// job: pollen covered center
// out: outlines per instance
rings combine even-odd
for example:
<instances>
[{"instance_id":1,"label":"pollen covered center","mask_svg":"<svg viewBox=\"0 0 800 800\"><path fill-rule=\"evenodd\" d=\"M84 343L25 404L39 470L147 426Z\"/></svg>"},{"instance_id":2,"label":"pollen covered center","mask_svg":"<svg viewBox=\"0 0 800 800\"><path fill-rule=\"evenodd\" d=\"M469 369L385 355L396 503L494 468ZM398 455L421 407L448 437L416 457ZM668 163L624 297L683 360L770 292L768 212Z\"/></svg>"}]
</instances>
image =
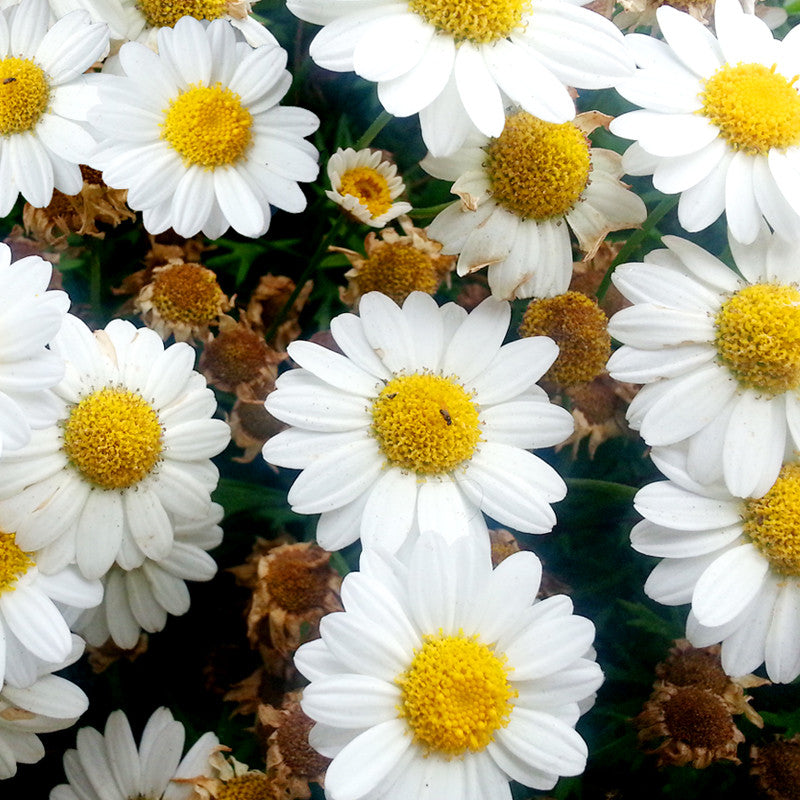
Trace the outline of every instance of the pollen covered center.
<instances>
[{"instance_id":1,"label":"pollen covered center","mask_svg":"<svg viewBox=\"0 0 800 800\"><path fill-rule=\"evenodd\" d=\"M458 41L468 40L475 43L489 43L508 37L514 30L523 27L523 19L531 10L531 0L410 0L408 8L439 30L450 34Z\"/></svg>"},{"instance_id":2,"label":"pollen covered center","mask_svg":"<svg viewBox=\"0 0 800 800\"><path fill-rule=\"evenodd\" d=\"M223 785L216 790L214 797L218 800L265 800L275 795L272 783L265 773L249 772L226 780Z\"/></svg>"},{"instance_id":3,"label":"pollen covered center","mask_svg":"<svg viewBox=\"0 0 800 800\"><path fill-rule=\"evenodd\" d=\"M562 215L572 208L588 185L591 166L589 142L583 132L570 122L559 124L545 122L524 111L507 118L503 132L486 146L487 159L485 165L494 199L506 209L520 217L541 220Z\"/></svg>"},{"instance_id":4,"label":"pollen covered center","mask_svg":"<svg viewBox=\"0 0 800 800\"><path fill-rule=\"evenodd\" d=\"M367 208L372 217L378 217L389 211L392 205L391 193L387 179L375 169L367 166L359 166L345 171L341 176L339 193L344 196L350 195L358 199L361 204Z\"/></svg>"},{"instance_id":5,"label":"pollen covered center","mask_svg":"<svg viewBox=\"0 0 800 800\"><path fill-rule=\"evenodd\" d=\"M770 67L757 63L724 64L707 80L700 98L703 103L702 113L720 129L721 134L734 149L741 149L754 154L766 154L772 148L785 148L800 145L800 95L794 85L797 77L791 80L776 72L775 65Z\"/></svg>"},{"instance_id":6,"label":"pollen covered center","mask_svg":"<svg viewBox=\"0 0 800 800\"><path fill-rule=\"evenodd\" d=\"M154 467L162 454L162 429L157 413L140 395L123 389L104 388L85 397L72 409L65 423L63 438L64 448L69 460L88 481L104 489L124 489L139 483Z\"/></svg>"},{"instance_id":7,"label":"pollen covered center","mask_svg":"<svg viewBox=\"0 0 800 800\"><path fill-rule=\"evenodd\" d=\"M208 169L234 164L244 155L252 140L252 117L248 109L241 104L241 96L218 83L213 86L192 85L172 101L165 114L161 135L183 159L187 166L198 165Z\"/></svg>"},{"instance_id":8,"label":"pollen covered center","mask_svg":"<svg viewBox=\"0 0 800 800\"><path fill-rule=\"evenodd\" d=\"M173 27L182 16L190 16L199 20L213 20L221 17L227 13L228 0L140 0L137 4L148 25L152 27Z\"/></svg>"},{"instance_id":9,"label":"pollen covered center","mask_svg":"<svg viewBox=\"0 0 800 800\"><path fill-rule=\"evenodd\" d=\"M772 394L779 394L800 386L800 291L790 285L756 284L742 289L723 304L716 317L716 333L715 342L720 360L744 386Z\"/></svg>"},{"instance_id":10,"label":"pollen covered center","mask_svg":"<svg viewBox=\"0 0 800 800\"><path fill-rule=\"evenodd\" d=\"M0 532L0 594L13 590L18 579L24 575L35 563L28 553L21 550L16 543L14 534Z\"/></svg>"},{"instance_id":11,"label":"pollen covered center","mask_svg":"<svg viewBox=\"0 0 800 800\"><path fill-rule=\"evenodd\" d=\"M32 61L24 58L10 57L0 60L0 135L17 134L33 128L47 107L50 93L49 83L43 70Z\"/></svg>"},{"instance_id":12,"label":"pollen covered center","mask_svg":"<svg viewBox=\"0 0 800 800\"><path fill-rule=\"evenodd\" d=\"M213 272L196 264L181 263L172 265L158 272L154 277L152 292L152 303L163 319L173 323L183 323L194 326L207 324L218 318L223 297L222 291Z\"/></svg>"},{"instance_id":13,"label":"pollen covered center","mask_svg":"<svg viewBox=\"0 0 800 800\"><path fill-rule=\"evenodd\" d=\"M800 464L786 464L782 468L776 481L767 493L761 498L744 500L743 516L745 533L769 561L773 570L784 575L796 577L800 576Z\"/></svg>"},{"instance_id":14,"label":"pollen covered center","mask_svg":"<svg viewBox=\"0 0 800 800\"><path fill-rule=\"evenodd\" d=\"M406 720L416 741L427 750L448 756L459 756L468 750L481 751L492 741L494 732L508 724L517 692L510 686L505 656L497 656L490 647L477 641L477 637L440 635L425 635L423 646L415 652L410 667L395 680L401 691L400 717Z\"/></svg>"},{"instance_id":15,"label":"pollen covered center","mask_svg":"<svg viewBox=\"0 0 800 800\"><path fill-rule=\"evenodd\" d=\"M361 264L357 277L358 288L362 294L372 291L379 291L387 295L397 302L402 303L412 291L421 291L431 294L435 293L441 280L439 271L428 254L411 244L387 242L373 250Z\"/></svg>"},{"instance_id":16,"label":"pollen covered center","mask_svg":"<svg viewBox=\"0 0 800 800\"><path fill-rule=\"evenodd\" d=\"M448 472L470 458L480 438L480 424L478 411L469 394L459 385L449 378L423 373L417 373L406 376L399 376L390 381L373 403L372 410L374 434L384 454L391 464L426 475Z\"/></svg>"}]
</instances>

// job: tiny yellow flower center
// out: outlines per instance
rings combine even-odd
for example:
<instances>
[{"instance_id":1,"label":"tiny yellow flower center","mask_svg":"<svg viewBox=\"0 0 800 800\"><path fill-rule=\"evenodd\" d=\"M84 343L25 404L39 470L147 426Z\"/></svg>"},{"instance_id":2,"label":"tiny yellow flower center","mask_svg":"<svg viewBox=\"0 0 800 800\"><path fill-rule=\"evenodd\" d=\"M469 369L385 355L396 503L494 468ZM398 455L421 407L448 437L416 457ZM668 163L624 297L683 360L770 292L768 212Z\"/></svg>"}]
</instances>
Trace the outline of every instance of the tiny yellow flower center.
<instances>
[{"instance_id":1,"label":"tiny yellow flower center","mask_svg":"<svg viewBox=\"0 0 800 800\"><path fill-rule=\"evenodd\" d=\"M589 181L591 162L589 142L584 134L571 122L557 124L545 122L526 112L519 112L507 118L503 132L486 146L487 160L485 165L494 199L509 211L523 218L542 220L566 214L580 198Z\"/></svg>"},{"instance_id":2,"label":"tiny yellow flower center","mask_svg":"<svg viewBox=\"0 0 800 800\"><path fill-rule=\"evenodd\" d=\"M755 284L740 290L723 304L716 317L716 335L715 342L721 363L729 368L743 386L772 394L779 394L800 386L800 291L793 286L765 284Z\"/></svg>"},{"instance_id":3,"label":"tiny yellow flower center","mask_svg":"<svg viewBox=\"0 0 800 800\"><path fill-rule=\"evenodd\" d=\"M359 291L363 294L372 291L378 291L389 296L397 303L402 303L412 291L421 291L433 295L436 291L441 280L439 271L428 254L409 244L387 242L376 248L361 264L357 276Z\"/></svg>"},{"instance_id":4,"label":"tiny yellow flower center","mask_svg":"<svg viewBox=\"0 0 800 800\"><path fill-rule=\"evenodd\" d=\"M407 721L416 742L428 751L447 756L459 756L468 751L481 751L492 741L495 730L507 725L514 706L512 700L519 693L511 687L508 678L509 671L505 656L499 656L474 637L440 635L423 636L423 646L415 652L409 668L395 679L403 694L398 715Z\"/></svg>"},{"instance_id":5,"label":"tiny yellow flower center","mask_svg":"<svg viewBox=\"0 0 800 800\"><path fill-rule=\"evenodd\" d=\"M458 41L468 40L475 43L490 43L507 37L514 31L524 26L524 17L531 12L531 0L410 0L408 8L439 30L451 35Z\"/></svg>"},{"instance_id":6,"label":"tiny yellow flower center","mask_svg":"<svg viewBox=\"0 0 800 800\"><path fill-rule=\"evenodd\" d=\"M800 464L786 464L782 468L776 481L767 493L761 498L745 500L743 514L744 532L769 561L773 570L784 575L796 577L800 576Z\"/></svg>"},{"instance_id":7,"label":"tiny yellow flower center","mask_svg":"<svg viewBox=\"0 0 800 800\"><path fill-rule=\"evenodd\" d=\"M5 135L21 133L32 129L46 109L49 101L50 91L49 83L43 70L32 61L24 58L10 57L0 60L0 135Z\"/></svg>"},{"instance_id":8,"label":"tiny yellow flower center","mask_svg":"<svg viewBox=\"0 0 800 800\"><path fill-rule=\"evenodd\" d=\"M468 393L452 379L430 374L417 373L393 378L373 402L372 410L374 434L384 454L391 464L425 475L448 472L470 458L480 438L480 422L477 408Z\"/></svg>"},{"instance_id":9,"label":"tiny yellow flower center","mask_svg":"<svg viewBox=\"0 0 800 800\"><path fill-rule=\"evenodd\" d=\"M68 458L86 480L104 489L122 489L135 485L145 478L158 462L162 452L162 429L157 413L140 395L123 389L104 388L87 396L73 407L65 423L63 438L64 448Z\"/></svg>"},{"instance_id":10,"label":"tiny yellow flower center","mask_svg":"<svg viewBox=\"0 0 800 800\"><path fill-rule=\"evenodd\" d=\"M137 6L150 27L173 27L182 16L190 16L199 20L213 20L223 16L227 13L228 0L138 0Z\"/></svg>"},{"instance_id":11,"label":"tiny yellow flower center","mask_svg":"<svg viewBox=\"0 0 800 800\"><path fill-rule=\"evenodd\" d=\"M13 590L18 579L24 575L35 563L28 553L21 550L16 543L14 534L0 532L0 594Z\"/></svg>"},{"instance_id":12,"label":"tiny yellow flower center","mask_svg":"<svg viewBox=\"0 0 800 800\"><path fill-rule=\"evenodd\" d=\"M239 95L218 83L213 86L192 85L172 101L165 113L162 136L183 159L187 166L198 165L207 169L234 164L244 155L252 140L252 117L248 109L243 106Z\"/></svg>"},{"instance_id":13,"label":"tiny yellow flower center","mask_svg":"<svg viewBox=\"0 0 800 800\"><path fill-rule=\"evenodd\" d=\"M162 318L169 323L183 323L193 326L200 326L209 324L219 316L223 294L215 275L212 271L195 264L183 263L171 265L157 272L153 280L152 303Z\"/></svg>"},{"instance_id":14,"label":"tiny yellow flower center","mask_svg":"<svg viewBox=\"0 0 800 800\"><path fill-rule=\"evenodd\" d=\"M392 202L388 181L379 171L371 167L359 166L345 171L340 178L341 186L338 192L344 196L350 195L358 199L361 204L367 208L372 217L378 217L390 210Z\"/></svg>"},{"instance_id":15,"label":"tiny yellow flower center","mask_svg":"<svg viewBox=\"0 0 800 800\"><path fill-rule=\"evenodd\" d=\"M775 65L770 67L757 63L739 63L735 65L723 64L706 82L700 97L703 103L702 113L719 128L722 135L734 149L742 149L753 154L766 154L772 148L785 148L800 145L800 95L794 86L797 76L790 80L776 72Z\"/></svg>"},{"instance_id":16,"label":"tiny yellow flower center","mask_svg":"<svg viewBox=\"0 0 800 800\"><path fill-rule=\"evenodd\" d=\"M271 800L276 794L273 781L268 778L266 774L257 772L249 772L226 780L223 785L219 787L214 795L215 800Z\"/></svg>"},{"instance_id":17,"label":"tiny yellow flower center","mask_svg":"<svg viewBox=\"0 0 800 800\"><path fill-rule=\"evenodd\" d=\"M530 302L523 316L519 331L523 337L544 335L553 338L559 348L559 355L544 377L563 386L591 381L603 371L610 355L610 336L607 329L608 318L594 300L580 292L570 291L556 297L534 300Z\"/></svg>"}]
</instances>

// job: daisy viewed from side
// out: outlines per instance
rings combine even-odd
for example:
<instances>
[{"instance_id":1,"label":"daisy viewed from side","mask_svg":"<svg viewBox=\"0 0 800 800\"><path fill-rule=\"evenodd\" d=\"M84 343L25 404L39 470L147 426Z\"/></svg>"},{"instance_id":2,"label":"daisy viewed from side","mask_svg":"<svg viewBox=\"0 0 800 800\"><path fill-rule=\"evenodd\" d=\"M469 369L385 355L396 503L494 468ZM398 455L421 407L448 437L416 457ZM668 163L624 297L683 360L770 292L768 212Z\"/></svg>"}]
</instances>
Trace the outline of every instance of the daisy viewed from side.
<instances>
[{"instance_id":1,"label":"daisy viewed from side","mask_svg":"<svg viewBox=\"0 0 800 800\"><path fill-rule=\"evenodd\" d=\"M633 33L626 40L640 67L633 77L616 83L616 88L625 98L643 108L615 118L610 127L615 134L636 141L624 155L623 163L628 174L652 175L655 188L667 194L681 193L678 210L680 224L688 231L702 231L725 211L731 236L748 244L757 237L763 217L782 236L797 238L800 227L800 96L796 79L800 70L800 28L796 27L781 41L775 41L767 25L755 15L746 13L738 0L717 0L714 16L716 39L696 18L667 6L658 9L658 20L666 42Z\"/></svg>"},{"instance_id":2,"label":"daisy viewed from side","mask_svg":"<svg viewBox=\"0 0 800 800\"><path fill-rule=\"evenodd\" d=\"M612 151L592 147L587 137L604 119L597 111L579 115L574 122L558 124L543 121L522 110L507 117L502 133L494 140L476 134L462 150L447 158L426 157L420 164L431 174L440 179L455 180L451 191L462 198L435 217L428 229L429 236L441 242L445 254L459 254L457 272L463 276L488 265L488 282L494 296L503 299L551 296L566 292L572 275L573 257L569 229L576 234L580 247L589 259L610 231L638 226L648 215L643 201L618 180L623 174L620 156Z\"/></svg>"},{"instance_id":3,"label":"daisy viewed from side","mask_svg":"<svg viewBox=\"0 0 800 800\"><path fill-rule=\"evenodd\" d=\"M162 707L155 711L148 720L137 748L128 719L122 710L113 711L108 718L103 734L93 728L82 728L78 731L76 749L67 750L64 756L64 766L68 781L53 788L49 795L50 800L104 800L111 797L127 800L189 800L197 796L187 780L213 773L208 759L219 749L219 742L215 734L209 732L202 735L182 759L185 736L184 726L176 720L167 708Z\"/></svg>"},{"instance_id":4,"label":"daisy viewed from side","mask_svg":"<svg viewBox=\"0 0 800 800\"><path fill-rule=\"evenodd\" d=\"M731 237L730 246L742 277L700 247L676 236L662 238L668 249L653 251L645 257L645 262L620 265L613 275L613 283L633 305L616 313L609 322L609 333L625 345L611 355L607 369L615 380L646 384L629 405L628 420L650 446L660 446L688 442L687 471L697 481L708 481L720 476L731 493L739 497L763 495L775 480L788 447L800 447L800 294L795 249L779 237L764 230L751 246L740 245Z\"/></svg>"},{"instance_id":5,"label":"daisy viewed from side","mask_svg":"<svg viewBox=\"0 0 800 800\"><path fill-rule=\"evenodd\" d=\"M504 106L510 101L533 114L553 122L566 122L575 116L575 108L566 86L591 89L613 86L616 81L631 74L634 66L618 29L601 15L580 7L584 1L544 0L427 0L366 0L356 3L326 0L288 0L287 7L301 19L325 26L311 43L310 55L319 66L339 72L354 71L363 78L378 82L378 98L388 112L401 118L419 112L423 139L433 155L442 156L454 152L474 128L488 136L499 136L504 126Z\"/></svg>"},{"instance_id":6,"label":"daisy viewed from side","mask_svg":"<svg viewBox=\"0 0 800 800\"><path fill-rule=\"evenodd\" d=\"M216 409L215 399L202 377L193 370L194 351L182 342L166 348L157 333L118 319L94 334L78 319L68 315L52 347L67 363L66 375L55 391L62 405L58 424L35 433L29 445L0 462L0 525L15 532L17 546L35 554L38 567L49 574L75 561L86 578L102 577L115 561L126 571L141 566L147 558L157 561L167 558L175 545L175 524L202 518L208 513L219 472L209 459L227 446L230 431L223 421L210 418Z\"/></svg>"},{"instance_id":7,"label":"daisy viewed from side","mask_svg":"<svg viewBox=\"0 0 800 800\"><path fill-rule=\"evenodd\" d=\"M150 233L160 233L171 227L184 238L202 232L211 239L220 237L230 226L243 235L255 238L267 232L271 217L270 205L295 213L303 211L307 202L296 181L314 181L318 171L316 148L302 138L318 128L318 117L302 108L277 106L291 84L291 77L285 69L287 53L275 44L254 48L236 40L235 30L225 20L215 20L206 26L192 17L182 17L173 28L161 28L158 33L158 54L134 41L122 46L119 56L125 75L105 75L99 86L99 103L90 110L89 119L99 132L100 143L89 165L102 171L105 182L115 188L128 189L128 205L143 212L144 225Z\"/></svg>"},{"instance_id":8,"label":"daisy viewed from side","mask_svg":"<svg viewBox=\"0 0 800 800\"><path fill-rule=\"evenodd\" d=\"M303 368L283 373L265 403L269 413L293 427L270 438L262 450L268 462L302 471L287 495L295 513L322 513L317 530L317 541L327 550L338 550L361 536L362 544L397 551L413 529L441 528L456 537L474 532L487 537L481 511L517 530L530 533L549 532L556 520L550 504L565 497L566 486L555 470L525 448L551 446L564 440L574 428L568 411L553 405L535 383L555 359L558 349L552 340L540 336L503 345L510 319L510 307L489 297L470 314L453 303L439 308L429 295L414 291L400 308L384 295L373 291L360 298L360 316L345 313L331 320L331 334L344 356L308 341L289 344L289 356Z\"/></svg>"},{"instance_id":9,"label":"daisy viewed from side","mask_svg":"<svg viewBox=\"0 0 800 800\"><path fill-rule=\"evenodd\" d=\"M743 676L765 663L768 676L773 682L792 682L800 673L800 465L795 461L784 463L775 481L762 497L743 499L733 496L720 481L700 484L686 470L686 447L654 448L651 457L669 480L648 485L638 492L633 504L646 519L635 526L631 534L632 547L641 553L662 558L647 580L644 591L653 599L666 605L693 604L686 628L687 638L698 648L721 642L722 666L730 676Z\"/></svg>"},{"instance_id":10,"label":"daisy viewed from side","mask_svg":"<svg viewBox=\"0 0 800 800\"><path fill-rule=\"evenodd\" d=\"M20 193L33 206L44 207L51 201L54 187L69 195L77 194L83 185L79 164L87 162L96 143L85 127L86 112L93 101L83 74L94 62L104 57L108 49L108 32L105 24L92 24L86 11L76 11L50 25L50 7L46 0L25 0L0 12L0 217L8 216Z\"/></svg>"},{"instance_id":11,"label":"daisy viewed from side","mask_svg":"<svg viewBox=\"0 0 800 800\"><path fill-rule=\"evenodd\" d=\"M571 601L562 594L535 601L542 574L539 559L531 552L514 553L492 571L488 538L468 538L449 542L443 534L428 532L418 540L405 565L378 551L364 551L360 571L346 575L341 591L345 612L329 614L321 621L321 638L300 647L294 664L312 683L303 691L302 708L316 723L308 742L323 755L333 758L325 777L326 795L333 800L357 800L364 797L480 797L510 800L509 778L539 790L551 789L561 775L578 775L584 770L588 748L574 729L579 716L590 706L603 675L590 654L595 628L588 619L574 615Z\"/></svg>"}]
</instances>

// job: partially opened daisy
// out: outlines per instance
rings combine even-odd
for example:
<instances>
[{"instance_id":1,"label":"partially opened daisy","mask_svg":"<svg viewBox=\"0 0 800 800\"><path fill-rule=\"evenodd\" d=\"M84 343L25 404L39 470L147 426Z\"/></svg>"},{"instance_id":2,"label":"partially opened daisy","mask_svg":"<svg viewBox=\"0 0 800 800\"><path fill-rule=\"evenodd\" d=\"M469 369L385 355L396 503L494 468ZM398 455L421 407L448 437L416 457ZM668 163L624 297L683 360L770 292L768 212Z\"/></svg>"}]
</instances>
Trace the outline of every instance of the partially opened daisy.
<instances>
[{"instance_id":1,"label":"partially opened daisy","mask_svg":"<svg viewBox=\"0 0 800 800\"><path fill-rule=\"evenodd\" d=\"M55 421L59 407L49 390L63 377L64 367L62 359L46 347L58 331L69 308L69 298L63 291L46 291L52 274L52 265L37 256L30 256L12 263L10 247L0 242L0 453L18 449L29 441L32 428L46 427Z\"/></svg>"},{"instance_id":2,"label":"partially opened daisy","mask_svg":"<svg viewBox=\"0 0 800 800\"><path fill-rule=\"evenodd\" d=\"M719 480L704 485L691 478L686 468L686 447L653 448L652 459L669 480L648 485L638 492L633 504L646 519L635 526L631 534L632 547L645 554L664 558L648 577L644 591L653 599L668 605L693 604L686 628L686 636L697 648L721 642L722 666L729 675L741 677L765 663L768 676L774 682L791 682L800 675L800 465L795 461L786 462L763 497L743 499L733 496Z\"/></svg>"},{"instance_id":3,"label":"partially opened daisy","mask_svg":"<svg viewBox=\"0 0 800 800\"><path fill-rule=\"evenodd\" d=\"M123 800L188 800L197 796L187 780L213 773L208 759L220 746L215 734L209 732L202 735L182 758L185 736L184 727L166 707L155 711L148 720L137 748L128 720L123 710L114 711L108 718L103 734L93 728L81 728L77 735L77 748L65 751L63 760L68 782L54 787L49 794L50 800L106 800L111 797Z\"/></svg>"},{"instance_id":4,"label":"partially opened daisy","mask_svg":"<svg viewBox=\"0 0 800 800\"><path fill-rule=\"evenodd\" d=\"M575 116L575 107L566 86L593 89L613 86L616 81L631 74L634 66L618 29L601 15L579 7L585 3L560 0L441 0L362 0L356 3L325 0L288 0L287 7L301 19L325 26L311 43L310 55L318 65L336 71L354 71L363 78L378 82L378 98L389 113L402 118L419 112L423 138L430 152L439 157L455 151L474 128L488 136L498 136L504 127L504 107L509 101L536 115L553 122L566 122Z\"/></svg>"},{"instance_id":5,"label":"partially opened daisy","mask_svg":"<svg viewBox=\"0 0 800 800\"><path fill-rule=\"evenodd\" d=\"M609 333L625 345L611 355L608 371L616 380L646 384L629 405L628 422L653 447L688 442L687 472L700 482L721 474L730 493L741 497L764 494L776 478L787 448L800 447L800 293L795 248L777 236L763 232L752 245L745 246L729 240L741 277L699 246L671 235L662 239L668 249L650 252L642 263L620 265L612 276L615 285L634 305L618 312L609 322Z\"/></svg>"},{"instance_id":6,"label":"partially opened daisy","mask_svg":"<svg viewBox=\"0 0 800 800\"><path fill-rule=\"evenodd\" d=\"M603 675L590 654L595 628L588 619L574 615L571 601L562 594L535 601L542 573L539 559L531 552L514 553L492 571L488 539L470 538L449 542L443 534L428 532L418 540L405 566L379 551L364 551L360 571L348 574L341 589L345 611L328 615L321 621L321 638L299 648L294 664L312 683L303 691L302 708L316 723L308 740L321 754L333 758L325 777L326 795L333 800L357 800L365 797L486 798L510 800L509 778L539 790L551 789L561 775L579 775L585 767L587 747L574 728L581 713L590 707Z\"/></svg>"},{"instance_id":7,"label":"partially opened daisy","mask_svg":"<svg viewBox=\"0 0 800 800\"><path fill-rule=\"evenodd\" d=\"M118 53L125 75L105 75L99 89L99 103L90 110L90 121L100 133L100 144L89 164L102 171L107 185L128 189L128 204L143 213L144 226L153 234L171 228L185 238L202 232L211 239L221 236L230 226L247 237L258 237L267 231L271 217L270 204L291 212L303 211L307 202L296 181L314 181L318 172L316 148L302 138L318 128L317 116L301 108L277 106L291 84L291 77L285 69L287 53L275 44L254 48L236 40L235 29L225 20L215 20L206 26L192 17L182 17L173 28L161 28L158 33L158 54L141 44L130 41Z\"/></svg>"},{"instance_id":8,"label":"partially opened daisy","mask_svg":"<svg viewBox=\"0 0 800 800\"><path fill-rule=\"evenodd\" d=\"M544 121L522 110L509 116L499 137L473 136L462 150L447 158L426 157L420 165L437 178L455 180L451 191L462 198L435 217L428 229L429 236L441 242L445 254L459 254L457 272L463 276L488 265L488 282L494 296L503 299L551 296L566 292L572 275L573 260L570 229L574 232L582 249L590 259L610 231L638 226L648 215L643 201L618 180L623 174L620 156L612 151L592 147L587 135L603 122L597 111L579 115L574 121L557 124Z\"/></svg>"},{"instance_id":9,"label":"partially opened daisy","mask_svg":"<svg viewBox=\"0 0 800 800\"><path fill-rule=\"evenodd\" d=\"M0 11L0 216L8 216L20 193L32 206L43 207L49 203L55 188L69 195L77 194L83 185L79 164L87 162L96 144L83 123L93 99L82 74L96 61L104 57L108 49L108 31L104 24L93 24L85 10L72 13L50 25L51 10L46 0L23 0L18 4Z\"/></svg>"},{"instance_id":10,"label":"partially opened daisy","mask_svg":"<svg viewBox=\"0 0 800 800\"><path fill-rule=\"evenodd\" d=\"M202 377L193 370L194 351L182 342L166 348L157 333L118 319L93 334L81 320L68 315L52 346L67 363L66 375L55 391L62 405L58 424L34 433L30 444L0 462L0 526L15 532L17 546L35 554L38 567L49 574L75 561L83 574L93 579L104 575L115 561L124 569L135 569L149 559L157 561L167 558L174 548L176 523L206 517L219 474L209 458L225 448L230 436L226 422L210 418L216 409L215 399Z\"/></svg>"},{"instance_id":11,"label":"partially opened daisy","mask_svg":"<svg viewBox=\"0 0 800 800\"><path fill-rule=\"evenodd\" d=\"M440 527L454 537L474 533L487 537L481 511L517 530L530 533L549 532L556 520L550 504L565 497L566 486L555 470L526 449L559 444L573 431L572 418L566 410L553 405L535 383L555 359L558 350L551 338L535 337L503 345L510 318L509 304L488 298L470 314L452 303L439 308L429 295L414 291L400 308L384 295L373 291L360 298L360 316L344 314L332 319L331 334L344 356L308 341L289 344L288 353L303 369L284 372L266 401L267 411L293 427L270 438L263 448L265 460L278 465L303 470L289 492L289 502L298 514L322 513L317 530L319 544L334 551L361 537L363 546L379 545L396 552L413 528Z\"/></svg>"},{"instance_id":12,"label":"partially opened daisy","mask_svg":"<svg viewBox=\"0 0 800 800\"><path fill-rule=\"evenodd\" d=\"M641 69L631 78L615 84L621 95L644 109L624 114L611 123L612 133L636 141L625 154L623 162L628 173L638 175L653 174L654 187L665 193L681 193L678 211L680 223L688 231L704 230L725 211L731 235L747 244L757 238L762 218L786 237L797 237L800 226L800 96L796 79L800 70L800 28L795 27L782 41L775 41L767 25L755 15L744 12L739 0L717 0L714 15L716 38L696 18L665 5L656 12L666 43L644 35L630 35L626 40Z\"/></svg>"}]
</instances>

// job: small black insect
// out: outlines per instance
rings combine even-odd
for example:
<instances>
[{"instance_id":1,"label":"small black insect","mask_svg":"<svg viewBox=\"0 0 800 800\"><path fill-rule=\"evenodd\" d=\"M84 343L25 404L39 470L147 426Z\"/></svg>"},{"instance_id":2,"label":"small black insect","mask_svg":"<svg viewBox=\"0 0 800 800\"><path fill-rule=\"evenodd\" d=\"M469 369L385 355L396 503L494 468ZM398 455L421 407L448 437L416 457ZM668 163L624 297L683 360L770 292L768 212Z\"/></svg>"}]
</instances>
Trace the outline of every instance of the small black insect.
<instances>
[{"instance_id":1,"label":"small black insect","mask_svg":"<svg viewBox=\"0 0 800 800\"><path fill-rule=\"evenodd\" d=\"M6 85L12 83L16 81L16 77L8 77L3 80L3 85Z\"/></svg>"},{"instance_id":2,"label":"small black insect","mask_svg":"<svg viewBox=\"0 0 800 800\"><path fill-rule=\"evenodd\" d=\"M440 409L439 412L442 416L448 426L452 425L452 419L449 413L446 409Z\"/></svg>"},{"instance_id":3,"label":"small black insect","mask_svg":"<svg viewBox=\"0 0 800 800\"><path fill-rule=\"evenodd\" d=\"M386 399L392 399L396 397L397 396L397 392L393 393L392 393L386 396Z\"/></svg>"}]
</instances>

